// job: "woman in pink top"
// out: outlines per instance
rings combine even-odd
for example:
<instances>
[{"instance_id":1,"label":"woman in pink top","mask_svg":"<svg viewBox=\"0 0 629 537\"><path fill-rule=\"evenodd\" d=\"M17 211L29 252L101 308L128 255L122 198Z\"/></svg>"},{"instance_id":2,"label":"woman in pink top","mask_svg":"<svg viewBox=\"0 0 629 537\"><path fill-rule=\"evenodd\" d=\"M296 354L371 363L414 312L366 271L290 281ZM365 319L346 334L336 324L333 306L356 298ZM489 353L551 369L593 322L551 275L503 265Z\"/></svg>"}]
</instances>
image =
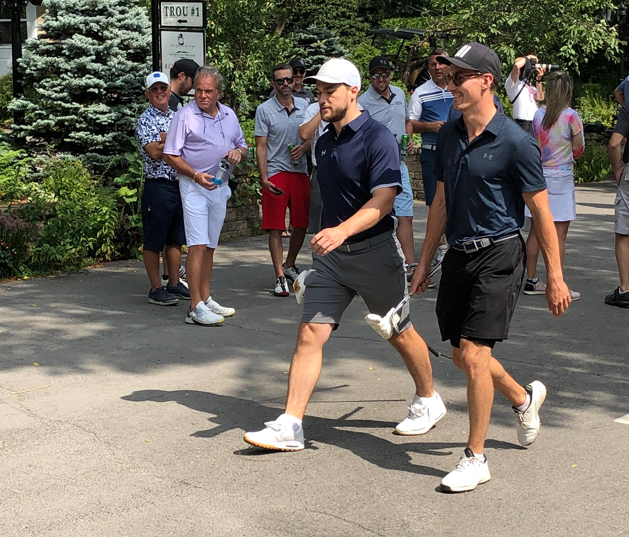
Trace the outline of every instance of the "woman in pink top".
<instances>
[{"instance_id":1,"label":"woman in pink top","mask_svg":"<svg viewBox=\"0 0 629 537\"><path fill-rule=\"evenodd\" d=\"M576 205L573 169L574 161L582 155L584 150L584 139L582 122L578 113L570 107L574 84L568 74L560 72L550 74L546 87L546 105L537 111L532 122L532 132L540 147L543 170L547 185L549 202L558 236L562 263L565 255L565 243L570 222L576 218ZM545 285L537 276L536 271L539 248L537 241L534 222L532 221L526 245L527 261L527 277L524 293L530 295L545 293ZM570 290L573 301L580 299L580 293ZM525 208L525 216L530 217L530 212Z\"/></svg>"}]
</instances>

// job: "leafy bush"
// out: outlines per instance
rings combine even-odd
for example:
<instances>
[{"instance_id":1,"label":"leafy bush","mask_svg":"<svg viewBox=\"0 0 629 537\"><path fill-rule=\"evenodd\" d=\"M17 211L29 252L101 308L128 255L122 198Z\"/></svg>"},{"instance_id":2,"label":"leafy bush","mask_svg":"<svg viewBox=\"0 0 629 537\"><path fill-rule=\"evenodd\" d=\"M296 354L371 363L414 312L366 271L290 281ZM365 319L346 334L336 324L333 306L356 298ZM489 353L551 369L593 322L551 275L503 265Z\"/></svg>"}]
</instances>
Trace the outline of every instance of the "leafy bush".
<instances>
[{"instance_id":1,"label":"leafy bush","mask_svg":"<svg viewBox=\"0 0 629 537\"><path fill-rule=\"evenodd\" d=\"M12 118L13 114L8 111L8 106L13 97L12 82L12 76L10 73L0 77L0 122L8 120Z\"/></svg>"},{"instance_id":2,"label":"leafy bush","mask_svg":"<svg viewBox=\"0 0 629 537\"><path fill-rule=\"evenodd\" d=\"M128 169L126 173L114 179L114 184L119 187L116 191L118 198L118 221L114 238L116 246L116 257L121 258L135 257L139 258L141 254L140 249L143 239L143 230L141 208L141 202L144 180L144 169L142 160L138 152L130 153L125 153L125 159L128 165Z\"/></svg>"},{"instance_id":3,"label":"leafy bush","mask_svg":"<svg viewBox=\"0 0 629 537\"><path fill-rule=\"evenodd\" d=\"M113 240L118 220L115 195L110 188L100 186L78 159L53 159L47 164L42 173L43 179L41 184L31 183L29 203L21 209L26 220L36 226L39 232L33 247L31 266L36 271L77 269L81 267L91 259L107 260L112 258L115 252Z\"/></svg>"},{"instance_id":4,"label":"leafy bush","mask_svg":"<svg viewBox=\"0 0 629 537\"><path fill-rule=\"evenodd\" d=\"M599 123L609 128L614 125L618 109L618 106L607 87L599 84L582 84L577 86L576 110L578 111L582 119L583 123Z\"/></svg>"},{"instance_id":5,"label":"leafy bush","mask_svg":"<svg viewBox=\"0 0 629 537\"><path fill-rule=\"evenodd\" d=\"M605 148L601 144L595 143L591 143L586 145L584 153L580 159L576 163L574 171L575 179L575 183L584 183L604 180L612 172L611 164Z\"/></svg>"},{"instance_id":6,"label":"leafy bush","mask_svg":"<svg viewBox=\"0 0 629 537\"><path fill-rule=\"evenodd\" d=\"M21 199L25 193L25 182L27 178L32 171L32 160L24 150L15 150L10 147L9 144L0 142L0 201L5 202L9 202Z\"/></svg>"},{"instance_id":7,"label":"leafy bush","mask_svg":"<svg viewBox=\"0 0 629 537\"><path fill-rule=\"evenodd\" d=\"M10 214L0 214L0 278L6 278L20 275L23 267L28 256L28 243L33 229L32 226L23 220Z\"/></svg>"}]
</instances>

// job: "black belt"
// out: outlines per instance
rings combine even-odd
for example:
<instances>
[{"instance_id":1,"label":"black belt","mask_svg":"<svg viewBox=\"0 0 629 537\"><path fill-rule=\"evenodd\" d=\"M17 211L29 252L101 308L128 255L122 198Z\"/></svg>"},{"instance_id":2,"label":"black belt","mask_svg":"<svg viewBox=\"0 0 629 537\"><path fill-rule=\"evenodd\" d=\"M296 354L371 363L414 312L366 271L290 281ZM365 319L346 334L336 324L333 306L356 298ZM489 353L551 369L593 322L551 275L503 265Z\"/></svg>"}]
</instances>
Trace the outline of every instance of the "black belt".
<instances>
[{"instance_id":1,"label":"black belt","mask_svg":"<svg viewBox=\"0 0 629 537\"><path fill-rule=\"evenodd\" d=\"M346 242L340 245L337 249L342 252L350 253L366 249L384 242L388 240L392 237L392 232L386 232L375 236L361 241L355 242Z\"/></svg>"},{"instance_id":2,"label":"black belt","mask_svg":"<svg viewBox=\"0 0 629 537\"><path fill-rule=\"evenodd\" d=\"M147 177L148 180L164 184L178 188L179 184L178 180L173 180L162 177L153 178Z\"/></svg>"},{"instance_id":3,"label":"black belt","mask_svg":"<svg viewBox=\"0 0 629 537\"><path fill-rule=\"evenodd\" d=\"M464 242L460 244L450 245L453 249L467 253L472 253L483 249L495 244L520 237L520 233L518 233L498 238L485 237Z\"/></svg>"}]
</instances>

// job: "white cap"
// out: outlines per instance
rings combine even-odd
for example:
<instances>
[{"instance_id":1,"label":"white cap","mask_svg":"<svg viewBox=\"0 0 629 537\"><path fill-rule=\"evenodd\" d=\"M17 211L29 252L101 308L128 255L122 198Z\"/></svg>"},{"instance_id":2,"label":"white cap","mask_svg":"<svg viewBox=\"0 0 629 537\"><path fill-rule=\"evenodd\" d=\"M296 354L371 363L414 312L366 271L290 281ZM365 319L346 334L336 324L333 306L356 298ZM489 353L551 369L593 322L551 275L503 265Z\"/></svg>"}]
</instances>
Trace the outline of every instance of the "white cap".
<instances>
[{"instance_id":1,"label":"white cap","mask_svg":"<svg viewBox=\"0 0 629 537\"><path fill-rule=\"evenodd\" d=\"M322 65L316 75L307 77L307 80L318 80L326 83L337 84L345 84L351 87L357 87L359 91L361 87L361 79L360 74L356 66L351 62L345 59L337 58L329 60Z\"/></svg>"},{"instance_id":2,"label":"white cap","mask_svg":"<svg viewBox=\"0 0 629 537\"><path fill-rule=\"evenodd\" d=\"M147 76L146 81L146 89L150 88L154 84L158 82L163 83L169 85L170 81L167 75L161 72L153 72Z\"/></svg>"}]
</instances>

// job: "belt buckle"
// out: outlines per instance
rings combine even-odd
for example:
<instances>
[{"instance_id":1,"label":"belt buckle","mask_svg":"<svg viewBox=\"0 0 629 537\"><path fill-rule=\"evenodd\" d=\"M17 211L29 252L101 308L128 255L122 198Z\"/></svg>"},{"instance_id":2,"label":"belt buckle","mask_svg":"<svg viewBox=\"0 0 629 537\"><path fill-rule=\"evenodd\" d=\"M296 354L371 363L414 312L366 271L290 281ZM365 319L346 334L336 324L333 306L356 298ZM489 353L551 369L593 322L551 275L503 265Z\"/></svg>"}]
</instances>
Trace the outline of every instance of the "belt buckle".
<instances>
[{"instance_id":1,"label":"belt buckle","mask_svg":"<svg viewBox=\"0 0 629 537\"><path fill-rule=\"evenodd\" d=\"M351 253L351 251L350 244L346 243L342 243L338 248L342 251L347 253Z\"/></svg>"}]
</instances>

